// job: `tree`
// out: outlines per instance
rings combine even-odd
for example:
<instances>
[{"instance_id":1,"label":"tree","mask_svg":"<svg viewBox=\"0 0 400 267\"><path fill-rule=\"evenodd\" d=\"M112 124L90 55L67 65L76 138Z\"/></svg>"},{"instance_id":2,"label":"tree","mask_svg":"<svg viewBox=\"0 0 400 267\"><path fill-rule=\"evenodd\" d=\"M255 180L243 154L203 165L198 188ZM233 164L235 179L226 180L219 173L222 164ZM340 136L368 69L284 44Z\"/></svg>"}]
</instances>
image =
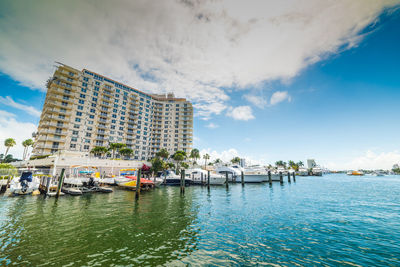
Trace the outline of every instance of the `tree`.
<instances>
[{"instance_id":1,"label":"tree","mask_svg":"<svg viewBox=\"0 0 400 267\"><path fill-rule=\"evenodd\" d=\"M179 169L180 163L181 162L186 158L186 152L182 151L176 151L173 155L172 157L174 161L175 160L177 164L177 170Z\"/></svg>"},{"instance_id":2,"label":"tree","mask_svg":"<svg viewBox=\"0 0 400 267\"><path fill-rule=\"evenodd\" d=\"M305 164L301 161L300 161L296 164L300 167L303 167L304 165Z\"/></svg>"},{"instance_id":3,"label":"tree","mask_svg":"<svg viewBox=\"0 0 400 267\"><path fill-rule=\"evenodd\" d=\"M13 157L11 154L8 154L3 160L4 163L8 163L18 161L18 159L14 158Z\"/></svg>"},{"instance_id":4,"label":"tree","mask_svg":"<svg viewBox=\"0 0 400 267\"><path fill-rule=\"evenodd\" d=\"M166 164L166 169L175 169L175 164L174 164L171 162L167 163Z\"/></svg>"},{"instance_id":5,"label":"tree","mask_svg":"<svg viewBox=\"0 0 400 267\"><path fill-rule=\"evenodd\" d=\"M100 155L100 157L108 152L108 149L105 147L99 146L97 146L95 147L89 152L95 155L96 157L96 155Z\"/></svg>"},{"instance_id":6,"label":"tree","mask_svg":"<svg viewBox=\"0 0 400 267\"><path fill-rule=\"evenodd\" d=\"M169 156L169 152L164 148L162 149L158 152L157 151L156 156L161 158L165 160L167 160Z\"/></svg>"},{"instance_id":7,"label":"tree","mask_svg":"<svg viewBox=\"0 0 400 267\"><path fill-rule=\"evenodd\" d=\"M181 166L182 168L187 169L189 168L189 165L187 163L183 162L182 161Z\"/></svg>"},{"instance_id":8,"label":"tree","mask_svg":"<svg viewBox=\"0 0 400 267\"><path fill-rule=\"evenodd\" d=\"M203 155L203 159L205 160L205 164L204 165L206 170L207 160L209 160L210 159L210 155L206 153L206 154Z\"/></svg>"},{"instance_id":9,"label":"tree","mask_svg":"<svg viewBox=\"0 0 400 267\"><path fill-rule=\"evenodd\" d=\"M231 160L232 164L239 164L241 160L239 157L235 157Z\"/></svg>"},{"instance_id":10,"label":"tree","mask_svg":"<svg viewBox=\"0 0 400 267\"><path fill-rule=\"evenodd\" d=\"M26 159L28 150L30 146L32 146L34 143L32 139L27 139L23 141L22 144L24 146L23 159L24 160Z\"/></svg>"},{"instance_id":11,"label":"tree","mask_svg":"<svg viewBox=\"0 0 400 267\"><path fill-rule=\"evenodd\" d=\"M156 157L151 160L152 167L151 168L151 169L153 173L157 173L161 171L162 171L167 168L167 164L160 158L158 157Z\"/></svg>"},{"instance_id":12,"label":"tree","mask_svg":"<svg viewBox=\"0 0 400 267\"><path fill-rule=\"evenodd\" d=\"M5 154L4 155L4 159L6 158L10 148L16 145L16 143L15 139L11 138L7 138L4 142L4 144L6 148Z\"/></svg>"},{"instance_id":13,"label":"tree","mask_svg":"<svg viewBox=\"0 0 400 267\"><path fill-rule=\"evenodd\" d=\"M284 162L281 160L276 162L275 161L275 165L278 167L282 167L286 168L286 162Z\"/></svg>"},{"instance_id":14,"label":"tree","mask_svg":"<svg viewBox=\"0 0 400 267\"><path fill-rule=\"evenodd\" d=\"M222 162L222 160L218 158L214 161L214 164L221 164Z\"/></svg>"},{"instance_id":15,"label":"tree","mask_svg":"<svg viewBox=\"0 0 400 267\"><path fill-rule=\"evenodd\" d=\"M194 161L200 158L200 153L198 149L194 148L194 150L193 148L190 154L190 159L191 157ZM193 163L194 165L194 162Z\"/></svg>"},{"instance_id":16,"label":"tree","mask_svg":"<svg viewBox=\"0 0 400 267\"><path fill-rule=\"evenodd\" d=\"M133 154L133 150L129 148L121 148L119 151L120 154L126 157L131 158L129 157Z\"/></svg>"},{"instance_id":17,"label":"tree","mask_svg":"<svg viewBox=\"0 0 400 267\"><path fill-rule=\"evenodd\" d=\"M115 156L115 152L120 150L122 148L126 147L126 145L121 143L110 143L109 146L109 150L113 151L112 152L112 157L114 160Z\"/></svg>"}]
</instances>

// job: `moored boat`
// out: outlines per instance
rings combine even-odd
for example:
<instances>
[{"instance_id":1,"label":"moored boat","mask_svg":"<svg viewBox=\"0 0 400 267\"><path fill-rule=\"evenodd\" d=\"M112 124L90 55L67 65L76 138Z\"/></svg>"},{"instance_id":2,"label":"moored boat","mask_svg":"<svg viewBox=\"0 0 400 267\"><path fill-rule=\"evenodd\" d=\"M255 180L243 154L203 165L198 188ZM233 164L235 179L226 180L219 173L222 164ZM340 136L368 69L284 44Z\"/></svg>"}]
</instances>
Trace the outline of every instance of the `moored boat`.
<instances>
[{"instance_id":1,"label":"moored boat","mask_svg":"<svg viewBox=\"0 0 400 267\"><path fill-rule=\"evenodd\" d=\"M11 194L16 195L26 195L31 194L39 189L40 182L38 178L34 177L31 171L23 171L20 177L16 177L11 181L9 190Z\"/></svg>"}]
</instances>

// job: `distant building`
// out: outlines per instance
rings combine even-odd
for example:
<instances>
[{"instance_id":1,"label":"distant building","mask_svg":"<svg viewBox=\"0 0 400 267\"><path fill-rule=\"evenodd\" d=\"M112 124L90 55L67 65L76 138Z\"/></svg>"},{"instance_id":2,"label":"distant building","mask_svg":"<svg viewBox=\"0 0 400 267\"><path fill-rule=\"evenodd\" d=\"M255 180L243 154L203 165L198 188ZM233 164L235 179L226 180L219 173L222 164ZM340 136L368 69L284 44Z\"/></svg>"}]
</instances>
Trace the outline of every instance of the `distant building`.
<instances>
[{"instance_id":1,"label":"distant building","mask_svg":"<svg viewBox=\"0 0 400 267\"><path fill-rule=\"evenodd\" d=\"M189 154L192 148L193 132L193 108L191 103L183 98L175 98L172 93L165 95L154 95L145 93L101 75L85 69L81 71L60 63L47 85L47 92L37 132L35 136L35 144L33 150L33 155L47 155L62 151L88 152L96 146L107 146L111 143L121 143L125 144L134 151L132 158L138 160L147 160L153 157L160 149L165 148L171 154L178 150L183 150Z\"/></svg>"},{"instance_id":2,"label":"distant building","mask_svg":"<svg viewBox=\"0 0 400 267\"><path fill-rule=\"evenodd\" d=\"M310 169L316 167L317 167L317 165L314 159L307 159L307 163L308 169Z\"/></svg>"},{"instance_id":3,"label":"distant building","mask_svg":"<svg viewBox=\"0 0 400 267\"><path fill-rule=\"evenodd\" d=\"M240 165L241 167L245 167L246 166L246 162L245 158L241 158L240 161Z\"/></svg>"}]
</instances>

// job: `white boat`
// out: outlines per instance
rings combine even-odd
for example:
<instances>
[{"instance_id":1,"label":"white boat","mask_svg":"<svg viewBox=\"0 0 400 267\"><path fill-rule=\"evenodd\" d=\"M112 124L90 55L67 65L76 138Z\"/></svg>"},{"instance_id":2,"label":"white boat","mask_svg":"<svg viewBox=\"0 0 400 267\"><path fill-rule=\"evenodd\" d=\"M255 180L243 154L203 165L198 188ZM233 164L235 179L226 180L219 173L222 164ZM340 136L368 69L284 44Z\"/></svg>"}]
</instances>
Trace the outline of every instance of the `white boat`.
<instances>
[{"instance_id":1,"label":"white boat","mask_svg":"<svg viewBox=\"0 0 400 267\"><path fill-rule=\"evenodd\" d=\"M263 167L259 166L252 166L244 169L244 176L243 178L245 183L259 183L264 182L269 180L268 172ZM236 182L241 182L241 177L238 179L236 179Z\"/></svg>"},{"instance_id":2,"label":"white boat","mask_svg":"<svg viewBox=\"0 0 400 267\"><path fill-rule=\"evenodd\" d=\"M224 175L225 176L227 172L228 174L228 181L230 182L234 182L238 180L240 181L241 174L242 170L244 173L244 169L241 166L237 165L232 165L230 166L220 166L216 168L216 173Z\"/></svg>"},{"instance_id":3,"label":"white boat","mask_svg":"<svg viewBox=\"0 0 400 267\"><path fill-rule=\"evenodd\" d=\"M302 167L298 169L300 170L297 171L297 175L300 176L308 176L308 170L306 168Z\"/></svg>"},{"instance_id":4,"label":"white boat","mask_svg":"<svg viewBox=\"0 0 400 267\"><path fill-rule=\"evenodd\" d=\"M322 169L319 167L315 167L313 168L312 169L312 175L315 176L322 176Z\"/></svg>"},{"instance_id":5,"label":"white boat","mask_svg":"<svg viewBox=\"0 0 400 267\"><path fill-rule=\"evenodd\" d=\"M194 168L196 169L192 169L186 170L186 176L190 177L192 179L192 183L195 184L207 184L208 180L208 172L205 170L198 168ZM210 171L210 185L223 185L226 181L226 176L216 173L211 173Z\"/></svg>"},{"instance_id":6,"label":"white boat","mask_svg":"<svg viewBox=\"0 0 400 267\"><path fill-rule=\"evenodd\" d=\"M16 195L24 195L31 194L35 191L39 189L40 182L38 178L34 177L31 171L24 171L21 175L21 177L16 177L11 181L9 189L11 194Z\"/></svg>"}]
</instances>

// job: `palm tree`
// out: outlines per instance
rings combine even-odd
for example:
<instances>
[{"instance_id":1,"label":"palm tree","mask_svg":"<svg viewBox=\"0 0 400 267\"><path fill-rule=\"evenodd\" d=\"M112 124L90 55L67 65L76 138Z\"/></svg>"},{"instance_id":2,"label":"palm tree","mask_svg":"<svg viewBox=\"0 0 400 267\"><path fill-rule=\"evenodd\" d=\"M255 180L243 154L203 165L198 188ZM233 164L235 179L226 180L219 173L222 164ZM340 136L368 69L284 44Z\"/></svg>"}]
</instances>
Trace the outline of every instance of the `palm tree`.
<instances>
[{"instance_id":1,"label":"palm tree","mask_svg":"<svg viewBox=\"0 0 400 267\"><path fill-rule=\"evenodd\" d=\"M15 139L11 138L7 138L4 142L5 148L6 146L6 151L4 155L4 157L5 159L8 153L10 148L16 145L16 143Z\"/></svg>"},{"instance_id":2,"label":"palm tree","mask_svg":"<svg viewBox=\"0 0 400 267\"><path fill-rule=\"evenodd\" d=\"M241 160L239 157L235 157L231 160L232 164L239 164Z\"/></svg>"},{"instance_id":3,"label":"palm tree","mask_svg":"<svg viewBox=\"0 0 400 267\"><path fill-rule=\"evenodd\" d=\"M305 164L301 161L300 161L296 164L300 167L303 167L304 165Z\"/></svg>"},{"instance_id":4,"label":"palm tree","mask_svg":"<svg viewBox=\"0 0 400 267\"><path fill-rule=\"evenodd\" d=\"M177 151L173 154L172 158L177 162L177 170L179 170L180 162L182 162L186 157L186 152L182 151Z\"/></svg>"},{"instance_id":5,"label":"palm tree","mask_svg":"<svg viewBox=\"0 0 400 267\"><path fill-rule=\"evenodd\" d=\"M167 149L164 148L162 149L158 152L157 151L156 156L161 158L165 160L168 159L169 155L169 151L168 153Z\"/></svg>"},{"instance_id":6,"label":"palm tree","mask_svg":"<svg viewBox=\"0 0 400 267\"><path fill-rule=\"evenodd\" d=\"M214 161L214 164L218 164L222 163L222 160L218 158Z\"/></svg>"},{"instance_id":7,"label":"palm tree","mask_svg":"<svg viewBox=\"0 0 400 267\"><path fill-rule=\"evenodd\" d=\"M203 155L203 159L205 160L205 166L204 164L206 170L207 160L211 159L210 158L210 155L206 153L207 154Z\"/></svg>"},{"instance_id":8,"label":"palm tree","mask_svg":"<svg viewBox=\"0 0 400 267\"><path fill-rule=\"evenodd\" d=\"M119 150L119 152L120 154L125 156L126 157L131 158L129 157L133 154L133 150L129 148L123 148Z\"/></svg>"},{"instance_id":9,"label":"palm tree","mask_svg":"<svg viewBox=\"0 0 400 267\"><path fill-rule=\"evenodd\" d=\"M108 149L105 147L99 146L97 146L95 147L89 152L95 155L100 155L101 158L103 154L107 153Z\"/></svg>"},{"instance_id":10,"label":"palm tree","mask_svg":"<svg viewBox=\"0 0 400 267\"><path fill-rule=\"evenodd\" d=\"M194 159L195 162L196 159L200 158L200 153L198 149L194 148L194 150L193 148L190 154L190 158ZM194 161L193 163L194 166Z\"/></svg>"},{"instance_id":11,"label":"palm tree","mask_svg":"<svg viewBox=\"0 0 400 267\"><path fill-rule=\"evenodd\" d=\"M23 159L24 160L26 159L27 153L30 145L31 147L34 143L32 139L27 139L23 141L22 144L24 146Z\"/></svg>"},{"instance_id":12,"label":"palm tree","mask_svg":"<svg viewBox=\"0 0 400 267\"><path fill-rule=\"evenodd\" d=\"M284 162L281 160L279 161L278 161L274 164L278 167L282 167L286 168L286 162Z\"/></svg>"},{"instance_id":13,"label":"palm tree","mask_svg":"<svg viewBox=\"0 0 400 267\"><path fill-rule=\"evenodd\" d=\"M109 148L112 152L112 157L114 160L115 156L115 152L120 150L121 148L125 148L126 146L125 144L119 143L110 143L109 146Z\"/></svg>"}]
</instances>

